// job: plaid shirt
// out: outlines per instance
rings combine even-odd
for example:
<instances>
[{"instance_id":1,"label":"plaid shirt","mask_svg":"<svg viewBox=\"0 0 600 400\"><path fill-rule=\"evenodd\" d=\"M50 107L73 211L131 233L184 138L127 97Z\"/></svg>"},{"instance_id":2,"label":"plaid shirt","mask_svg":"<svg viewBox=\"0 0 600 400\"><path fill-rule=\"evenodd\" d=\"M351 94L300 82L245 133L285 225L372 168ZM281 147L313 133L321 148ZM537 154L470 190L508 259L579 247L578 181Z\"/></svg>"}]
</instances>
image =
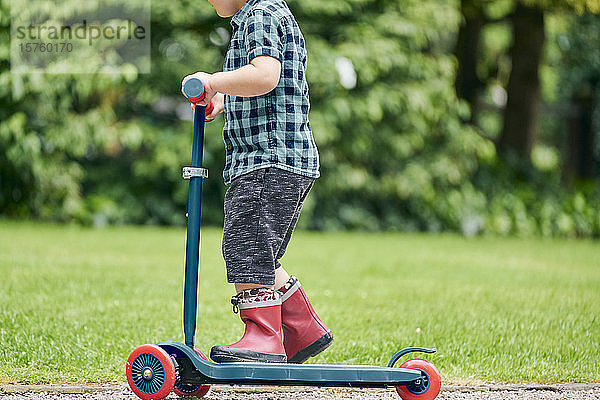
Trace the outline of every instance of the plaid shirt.
<instances>
[{"instance_id":1,"label":"plaid shirt","mask_svg":"<svg viewBox=\"0 0 600 400\"><path fill-rule=\"evenodd\" d=\"M260 168L275 167L316 179L319 175L319 156L308 119L309 109L309 92L305 74L306 68L306 49L304 39L298 25L284 0L248 0L231 20L233 31L223 70L231 71L246 65L255 57L265 55L278 59L282 65L279 83L275 89L264 95L253 97L244 97L225 95L224 126L223 135L226 148L226 157L223 175L226 184L236 177Z\"/></svg>"}]
</instances>

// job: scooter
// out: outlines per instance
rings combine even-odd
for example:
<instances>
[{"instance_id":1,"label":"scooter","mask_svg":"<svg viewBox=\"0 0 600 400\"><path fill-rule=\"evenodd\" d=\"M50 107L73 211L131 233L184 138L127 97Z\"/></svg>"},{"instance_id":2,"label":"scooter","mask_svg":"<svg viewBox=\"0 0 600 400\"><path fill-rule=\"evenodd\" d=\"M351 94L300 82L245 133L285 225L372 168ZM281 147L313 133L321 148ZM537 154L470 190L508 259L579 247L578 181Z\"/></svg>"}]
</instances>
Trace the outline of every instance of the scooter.
<instances>
[{"instance_id":1,"label":"scooter","mask_svg":"<svg viewBox=\"0 0 600 400\"><path fill-rule=\"evenodd\" d=\"M183 90L187 98L195 105L191 167L183 167L183 177L189 180L185 273L183 321L185 343L169 340L154 344L146 344L136 347L127 359L126 374L129 386L138 397L145 400L159 400L168 396L172 391L179 396L203 397L213 384L248 385L383 388L394 387L403 400L433 400L439 393L441 386L441 378L434 364L422 359L412 359L405 362L398 368L393 367L401 357L414 352L433 353L437 350L418 347L409 347L396 352L385 367L378 366L235 362L229 363L213 363L198 349L193 346L196 326L201 208L203 179L208 178L208 172L202 165L205 117L212 111L212 103L205 107L196 104L205 97L204 87L201 80L193 78L185 82Z\"/></svg>"}]
</instances>

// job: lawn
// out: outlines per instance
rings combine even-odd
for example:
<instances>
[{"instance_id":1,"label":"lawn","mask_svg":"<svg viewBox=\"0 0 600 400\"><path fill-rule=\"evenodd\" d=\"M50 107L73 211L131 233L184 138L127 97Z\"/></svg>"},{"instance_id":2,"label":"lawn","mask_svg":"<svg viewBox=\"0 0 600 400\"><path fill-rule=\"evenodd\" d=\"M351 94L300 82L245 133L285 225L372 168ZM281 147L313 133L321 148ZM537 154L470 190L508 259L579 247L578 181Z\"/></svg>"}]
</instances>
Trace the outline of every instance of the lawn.
<instances>
[{"instance_id":1,"label":"lawn","mask_svg":"<svg viewBox=\"0 0 600 400\"><path fill-rule=\"evenodd\" d=\"M600 382L600 243L588 241L482 237L468 239L453 235L338 233L297 232L282 263L300 278L322 318L334 332L334 345L310 362L384 365L396 350L409 346L437 347L439 353L426 357L437 365L445 382L485 381L506 382ZM185 233L183 229L147 227L113 227L101 229L0 221L0 382L125 382L124 365L129 352L139 344L171 339L182 340L181 317ZM213 344L228 344L238 339L243 328L228 302L233 289L225 283L225 273L220 251L220 229L211 228L203 230L197 344L206 353Z\"/></svg>"}]
</instances>

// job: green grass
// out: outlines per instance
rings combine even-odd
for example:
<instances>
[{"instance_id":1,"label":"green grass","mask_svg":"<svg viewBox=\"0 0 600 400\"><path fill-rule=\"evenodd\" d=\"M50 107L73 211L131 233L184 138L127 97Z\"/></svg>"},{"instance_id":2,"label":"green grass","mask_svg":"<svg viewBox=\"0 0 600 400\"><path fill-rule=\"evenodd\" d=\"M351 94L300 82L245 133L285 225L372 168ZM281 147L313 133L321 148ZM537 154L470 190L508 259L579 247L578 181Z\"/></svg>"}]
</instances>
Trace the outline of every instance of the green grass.
<instances>
[{"instance_id":1,"label":"green grass","mask_svg":"<svg viewBox=\"0 0 600 400\"><path fill-rule=\"evenodd\" d=\"M385 365L395 351L406 346L436 346L439 353L427 357L436 364L444 380L452 382L485 381L589 382L600 381L600 242L566 240L483 238L466 239L455 235L429 235L296 232L283 263L301 279L321 317L334 332L335 344L310 362ZM136 345L170 339L182 340L181 315L185 232L181 229L119 227L97 230L78 227L0 222L0 382L124 382L124 361ZM213 344L228 344L239 338L243 327L229 306L232 288L225 284L225 273L220 251L220 229L203 230L198 345L206 353Z\"/></svg>"}]
</instances>

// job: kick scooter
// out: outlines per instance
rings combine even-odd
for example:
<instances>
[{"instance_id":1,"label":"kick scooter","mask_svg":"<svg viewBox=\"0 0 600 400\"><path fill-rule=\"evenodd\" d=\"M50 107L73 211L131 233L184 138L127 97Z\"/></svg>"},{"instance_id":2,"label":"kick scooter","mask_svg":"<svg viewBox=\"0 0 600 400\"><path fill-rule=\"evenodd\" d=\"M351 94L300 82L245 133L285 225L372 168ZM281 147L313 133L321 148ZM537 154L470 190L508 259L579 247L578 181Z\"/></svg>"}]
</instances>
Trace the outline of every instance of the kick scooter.
<instances>
[{"instance_id":1,"label":"kick scooter","mask_svg":"<svg viewBox=\"0 0 600 400\"><path fill-rule=\"evenodd\" d=\"M208 172L202 165L205 115L212 111L212 103L205 107L195 105L192 153L192 166L183 168L183 177L191 180L189 184L183 320L185 343L169 340L154 344L145 344L138 347L129 355L126 366L126 374L129 386L138 397L145 400L161 400L174 391L177 395L203 397L208 391L211 384L251 385L380 388L394 387L403 400L432 400L438 395L441 385L440 375L433 364L421 359L410 359L397 368L393 368L397 361L405 355L413 352L434 353L435 349L412 347L403 349L394 354L386 367L357 365L336 365L234 362L230 363L214 363L208 360L201 351L193 346L196 326L199 253L202 189L202 179L208 178ZM192 78L184 83L184 93L193 104L204 99L204 88L201 80Z\"/></svg>"}]
</instances>

